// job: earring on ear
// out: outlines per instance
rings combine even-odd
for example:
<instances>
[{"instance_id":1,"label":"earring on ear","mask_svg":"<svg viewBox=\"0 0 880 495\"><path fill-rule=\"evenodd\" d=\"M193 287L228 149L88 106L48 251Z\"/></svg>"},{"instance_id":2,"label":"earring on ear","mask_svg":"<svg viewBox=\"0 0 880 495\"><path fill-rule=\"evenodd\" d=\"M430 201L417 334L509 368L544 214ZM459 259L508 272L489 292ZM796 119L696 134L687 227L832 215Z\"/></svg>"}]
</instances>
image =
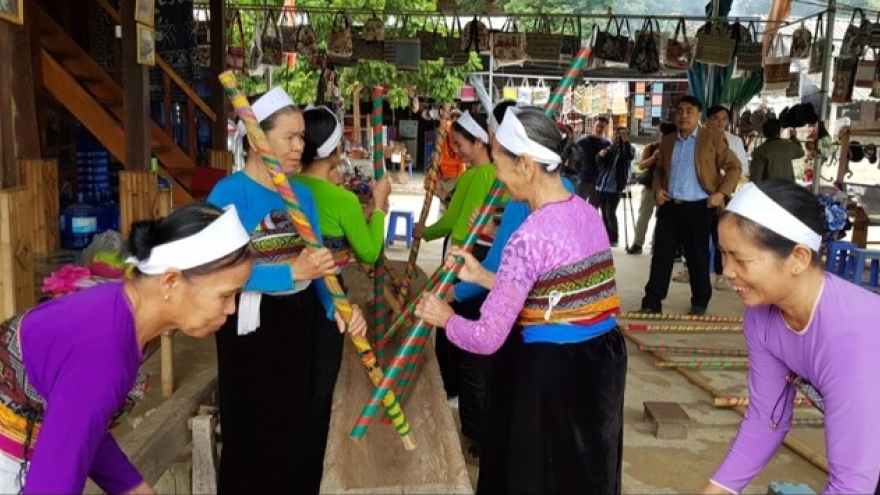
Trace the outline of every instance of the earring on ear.
<instances>
[{"instance_id":1,"label":"earring on ear","mask_svg":"<svg viewBox=\"0 0 880 495\"><path fill-rule=\"evenodd\" d=\"M170 297L171 296L167 293L165 293L163 299L165 302L169 301Z\"/></svg>"}]
</instances>

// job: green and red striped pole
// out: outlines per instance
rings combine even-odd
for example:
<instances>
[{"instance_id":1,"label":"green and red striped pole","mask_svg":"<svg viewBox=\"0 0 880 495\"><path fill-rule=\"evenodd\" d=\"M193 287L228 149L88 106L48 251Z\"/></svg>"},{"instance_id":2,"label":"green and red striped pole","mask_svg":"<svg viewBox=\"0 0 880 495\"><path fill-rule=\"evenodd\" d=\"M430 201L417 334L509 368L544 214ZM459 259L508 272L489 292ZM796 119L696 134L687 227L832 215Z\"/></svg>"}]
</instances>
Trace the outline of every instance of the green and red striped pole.
<instances>
[{"instance_id":1,"label":"green and red striped pole","mask_svg":"<svg viewBox=\"0 0 880 495\"><path fill-rule=\"evenodd\" d=\"M422 349L429 339L431 326L419 318L402 343L387 369L383 381L376 389L363 410L350 434L351 438L358 439L363 437L373 417L377 414L382 397L387 393L392 391L405 367L413 368L418 360ZM495 209L499 206L506 191L505 186L496 180L493 185L470 230L464 242L464 246L473 246L482 228L490 220ZM434 293L441 297L450 289L464 261L460 260L453 269L442 273Z\"/></svg>"},{"instance_id":2,"label":"green and red striped pole","mask_svg":"<svg viewBox=\"0 0 880 495\"><path fill-rule=\"evenodd\" d=\"M735 333L742 332L743 329L741 325L676 325L654 324L640 324L630 323L622 325L623 330L638 332L686 333Z\"/></svg>"},{"instance_id":3,"label":"green and red striped pole","mask_svg":"<svg viewBox=\"0 0 880 495\"><path fill-rule=\"evenodd\" d=\"M743 323L743 318L739 316L703 315L671 314L659 313L623 312L618 318L632 320L665 320L699 322L726 323Z\"/></svg>"},{"instance_id":4,"label":"green and red striped pole","mask_svg":"<svg viewBox=\"0 0 880 495\"><path fill-rule=\"evenodd\" d=\"M371 123L373 131L373 178L377 182L385 176L383 134L383 106L385 89L377 85L372 92L372 102ZM384 249L383 248L373 267L374 298L373 299L375 342L379 342L387 331L388 304L385 297L385 282L386 278ZM376 346L376 356L382 361L383 348Z\"/></svg>"},{"instance_id":5,"label":"green and red striped pole","mask_svg":"<svg viewBox=\"0 0 880 495\"><path fill-rule=\"evenodd\" d=\"M744 360L658 360L653 365L658 368L702 370L736 370L749 368L749 361Z\"/></svg>"},{"instance_id":6,"label":"green and red striped pole","mask_svg":"<svg viewBox=\"0 0 880 495\"><path fill-rule=\"evenodd\" d=\"M309 250L314 250L323 247L302 208L278 160L274 157L265 135L260 127L257 119L244 94L238 86L235 74L231 71L226 71L220 74L219 78L238 115L245 124L252 149L259 153L277 191L280 196L297 231L306 243ZM406 449L413 450L417 444L411 434L411 429L393 392L382 395L381 401L388 410L395 428L402 440ZM372 381L377 384L383 380L383 373L377 362L367 339L348 334L357 350L362 363ZM338 312L346 323L350 322L352 315L352 308L335 274L323 277Z\"/></svg>"},{"instance_id":7,"label":"green and red striped pole","mask_svg":"<svg viewBox=\"0 0 880 495\"><path fill-rule=\"evenodd\" d=\"M544 109L548 116L552 116L560 111L563 103L565 93L574 85L583 69L589 61L592 51L591 47L584 47L575 55L570 66L546 103Z\"/></svg>"},{"instance_id":8,"label":"green and red striped pole","mask_svg":"<svg viewBox=\"0 0 880 495\"><path fill-rule=\"evenodd\" d=\"M740 349L722 349L704 348L680 346L668 345L640 345L638 350L684 355L700 355L722 357L747 357L747 351Z\"/></svg>"}]
</instances>

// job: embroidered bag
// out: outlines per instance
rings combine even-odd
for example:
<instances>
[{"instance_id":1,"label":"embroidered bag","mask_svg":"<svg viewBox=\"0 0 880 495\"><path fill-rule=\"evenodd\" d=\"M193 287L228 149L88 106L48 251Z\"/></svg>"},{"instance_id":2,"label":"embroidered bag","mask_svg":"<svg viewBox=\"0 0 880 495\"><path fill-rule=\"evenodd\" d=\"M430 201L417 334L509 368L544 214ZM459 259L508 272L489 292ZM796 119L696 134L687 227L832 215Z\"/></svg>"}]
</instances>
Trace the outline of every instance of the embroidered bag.
<instances>
[{"instance_id":1,"label":"embroidered bag","mask_svg":"<svg viewBox=\"0 0 880 495\"><path fill-rule=\"evenodd\" d=\"M560 34L552 34L550 22L546 14L535 19L532 31L527 34L525 42L526 52L531 60L550 61L559 61L564 35Z\"/></svg>"},{"instance_id":2,"label":"embroidered bag","mask_svg":"<svg viewBox=\"0 0 880 495\"><path fill-rule=\"evenodd\" d=\"M763 91L781 91L786 89L789 85L790 71L791 61L790 57L784 49L784 44L781 35L775 35L772 40L764 63L764 86Z\"/></svg>"},{"instance_id":3,"label":"embroidered bag","mask_svg":"<svg viewBox=\"0 0 880 495\"><path fill-rule=\"evenodd\" d=\"M478 16L474 16L472 20L467 22L461 32L461 50L467 52L471 51L486 52L490 50L490 35L489 28L482 22Z\"/></svg>"},{"instance_id":4,"label":"embroidered bag","mask_svg":"<svg viewBox=\"0 0 880 495\"><path fill-rule=\"evenodd\" d=\"M629 25L627 20L622 20L613 16L609 18L604 31L600 30L596 33L595 44L593 47L593 56L611 62L625 62L628 60L630 36L629 35ZM626 33L622 32L624 27L626 27Z\"/></svg>"},{"instance_id":5,"label":"embroidered bag","mask_svg":"<svg viewBox=\"0 0 880 495\"><path fill-rule=\"evenodd\" d=\"M750 22L747 27L750 33L751 40L746 40L740 39L737 44L736 53L736 71L754 71L762 69L763 57L763 43L758 39L754 22Z\"/></svg>"},{"instance_id":6,"label":"embroidered bag","mask_svg":"<svg viewBox=\"0 0 880 495\"><path fill-rule=\"evenodd\" d=\"M330 33L327 43L327 55L332 58L343 59L351 58L353 53L352 39L349 19L343 11L338 11L334 16Z\"/></svg>"},{"instance_id":7,"label":"embroidered bag","mask_svg":"<svg viewBox=\"0 0 880 495\"><path fill-rule=\"evenodd\" d=\"M560 61L565 61L570 60L580 51L582 34L581 27L581 18L578 16L567 16L563 18L562 27L562 39L560 51ZM566 35L566 28L567 24L571 29L571 33Z\"/></svg>"},{"instance_id":8,"label":"embroidered bag","mask_svg":"<svg viewBox=\"0 0 880 495\"><path fill-rule=\"evenodd\" d=\"M226 68L232 70L243 70L245 66L245 62L247 50L247 45L244 33L242 21L240 13L237 9L231 9L226 22L227 28ZM238 39L236 39L236 26L238 30Z\"/></svg>"},{"instance_id":9,"label":"embroidered bag","mask_svg":"<svg viewBox=\"0 0 880 495\"><path fill-rule=\"evenodd\" d=\"M659 49L661 41L659 24L656 20L649 17L645 21L641 30L637 32L635 41L630 60L629 67L635 69L640 73L652 73L660 71L660 56Z\"/></svg>"},{"instance_id":10,"label":"embroidered bag","mask_svg":"<svg viewBox=\"0 0 880 495\"><path fill-rule=\"evenodd\" d=\"M816 25L810 52L810 57L808 73L817 73L822 72L824 62L825 42L823 16L821 13L817 18Z\"/></svg>"},{"instance_id":11,"label":"embroidered bag","mask_svg":"<svg viewBox=\"0 0 880 495\"><path fill-rule=\"evenodd\" d=\"M872 50L866 51L863 57L859 60L857 69L856 70L854 86L861 88L873 88L873 84L878 66L876 50Z\"/></svg>"},{"instance_id":12,"label":"embroidered bag","mask_svg":"<svg viewBox=\"0 0 880 495\"><path fill-rule=\"evenodd\" d=\"M862 27L867 21L863 12L860 8L854 8L850 23L846 30L841 44L840 53L840 57L850 57L857 58L861 56L867 41ZM860 16L859 25L855 25L857 13Z\"/></svg>"},{"instance_id":13,"label":"embroidered bag","mask_svg":"<svg viewBox=\"0 0 880 495\"><path fill-rule=\"evenodd\" d=\"M385 35L384 31L385 23L382 19L378 17L376 12L374 11L369 19L364 22L362 33L362 39L368 41L384 41Z\"/></svg>"},{"instance_id":14,"label":"embroidered bag","mask_svg":"<svg viewBox=\"0 0 880 495\"><path fill-rule=\"evenodd\" d=\"M666 55L664 59L664 64L667 68L677 70L687 70L691 65L691 61L693 57L693 47L687 37L685 21L683 17L678 19L674 35L668 39L666 43Z\"/></svg>"},{"instance_id":15,"label":"embroidered bag","mask_svg":"<svg viewBox=\"0 0 880 495\"><path fill-rule=\"evenodd\" d=\"M509 17L502 27L500 31L493 31L490 36L492 47L492 53L496 66L505 65L517 64L522 62L528 58L525 51L526 41L526 34L519 32L515 17Z\"/></svg>"},{"instance_id":16,"label":"embroidered bag","mask_svg":"<svg viewBox=\"0 0 880 495\"><path fill-rule=\"evenodd\" d=\"M301 13L304 22L296 27L295 40L295 52L302 56L311 59L317 52L317 39L310 21L310 17L307 11L303 10Z\"/></svg>"},{"instance_id":17,"label":"embroidered bag","mask_svg":"<svg viewBox=\"0 0 880 495\"><path fill-rule=\"evenodd\" d=\"M697 42L694 56L694 60L705 64L725 67L729 65L733 58L736 47L736 41L730 35L728 26L718 21L709 21L700 28L697 33Z\"/></svg>"},{"instance_id":18,"label":"embroidered bag","mask_svg":"<svg viewBox=\"0 0 880 495\"><path fill-rule=\"evenodd\" d=\"M831 102L836 103L845 104L851 101L853 92L855 75L858 65L858 59L851 57L837 57L834 64L833 85L831 96Z\"/></svg>"},{"instance_id":19,"label":"embroidered bag","mask_svg":"<svg viewBox=\"0 0 880 495\"><path fill-rule=\"evenodd\" d=\"M792 33L791 58L796 59L805 59L809 57L811 52L811 46L812 36L809 30L805 27L802 21L800 27Z\"/></svg>"},{"instance_id":20,"label":"embroidered bag","mask_svg":"<svg viewBox=\"0 0 880 495\"><path fill-rule=\"evenodd\" d=\"M262 31L260 37L260 43L262 54L262 63L271 66L281 66L283 59L282 40L275 19L274 13L270 10L264 19Z\"/></svg>"},{"instance_id":21,"label":"embroidered bag","mask_svg":"<svg viewBox=\"0 0 880 495\"><path fill-rule=\"evenodd\" d=\"M282 51L286 53L296 53L297 30L295 16L295 14L288 8L284 8L278 20L278 29L281 36L282 46Z\"/></svg>"}]
</instances>

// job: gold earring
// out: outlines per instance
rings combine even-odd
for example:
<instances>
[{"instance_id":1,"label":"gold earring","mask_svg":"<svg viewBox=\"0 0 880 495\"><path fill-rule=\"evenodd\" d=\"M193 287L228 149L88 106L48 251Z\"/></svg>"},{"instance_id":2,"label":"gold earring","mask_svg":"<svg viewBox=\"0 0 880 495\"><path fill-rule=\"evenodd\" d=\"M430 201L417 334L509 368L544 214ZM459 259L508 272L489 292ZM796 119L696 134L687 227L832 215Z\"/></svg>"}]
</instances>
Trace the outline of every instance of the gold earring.
<instances>
[{"instance_id":1,"label":"gold earring","mask_svg":"<svg viewBox=\"0 0 880 495\"><path fill-rule=\"evenodd\" d=\"M167 293L165 293L163 298L165 302L169 301L170 297L171 296Z\"/></svg>"}]
</instances>

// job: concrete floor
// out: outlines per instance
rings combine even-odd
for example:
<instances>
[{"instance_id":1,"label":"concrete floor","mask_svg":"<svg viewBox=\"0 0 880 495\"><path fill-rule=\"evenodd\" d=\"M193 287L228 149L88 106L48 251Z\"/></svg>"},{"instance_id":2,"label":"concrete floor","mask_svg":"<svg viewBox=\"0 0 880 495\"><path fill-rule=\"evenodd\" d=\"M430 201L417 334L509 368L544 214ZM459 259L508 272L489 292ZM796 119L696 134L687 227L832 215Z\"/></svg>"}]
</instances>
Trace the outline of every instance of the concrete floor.
<instances>
[{"instance_id":1,"label":"concrete floor","mask_svg":"<svg viewBox=\"0 0 880 495\"><path fill-rule=\"evenodd\" d=\"M675 371L654 368L654 357L631 344L625 404L624 463L623 493L695 493L700 490L724 456L742 418L733 410L716 408L712 403L712 396ZM768 466L744 492L763 495L771 481L806 483L817 492L825 485L826 473L786 448L781 448ZM624 311L638 310L650 263L650 254L627 255L623 244L614 251L618 286ZM650 426L643 421L643 401L672 401L680 404L692 419L686 440L662 440L655 438ZM202 367L213 365L214 339L195 340L178 335L175 340L175 364L178 384ZM745 349L741 334L692 333L688 334L644 334L639 336L645 343ZM417 175L406 185L398 183L391 199L392 209L412 211L417 219L423 203L422 177ZM743 371L706 371L696 373L712 386L730 395L747 395L747 373ZM143 367L153 377L153 388L130 416L128 423L113 433L123 434L162 401L159 395L159 366L157 353ZM709 307L710 315L742 315L742 305L731 291L715 291ZM820 427L797 427L789 434L820 455L824 457L824 430ZM672 283L664 309L670 313L685 313L689 308L689 288L688 284ZM442 240L423 244L419 256L419 266L430 274L440 264ZM399 241L385 250L390 259L405 260L408 254L405 244ZM430 222L437 218L437 200L431 205ZM797 417L808 416L813 412L798 408ZM476 480L477 468L469 467L472 480ZM632 236L632 224L628 223L630 240Z\"/></svg>"}]
</instances>

